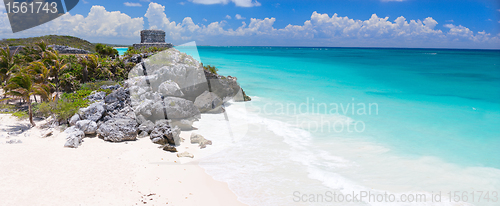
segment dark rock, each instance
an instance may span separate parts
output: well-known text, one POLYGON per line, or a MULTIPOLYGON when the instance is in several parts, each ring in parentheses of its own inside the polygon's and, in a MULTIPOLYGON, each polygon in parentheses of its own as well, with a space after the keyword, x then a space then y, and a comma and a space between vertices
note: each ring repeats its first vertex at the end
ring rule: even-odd
POLYGON ((145 131, 146 133, 150 133, 154 130, 155 126, 155 124, 149 120, 147 120, 141 124, 138 129, 141 131, 145 131))
POLYGON ((104 139, 105 141, 118 142, 136 140, 138 132, 137 126, 137 122, 135 119, 125 118, 113 118, 101 124, 98 129, 97 132, 100 138, 104 139))
POLYGON ((97 123, 93 121, 89 120, 82 120, 77 122, 76 121, 75 127, 79 129, 85 133, 87 135, 92 135, 96 133, 98 126, 97 128, 97 123))
POLYGON ((52 48, 57 51, 58 51, 59 54, 90 54, 90 52, 86 50, 74 48, 72 47, 57 45, 49 45, 48 47, 52 48))
POLYGON ((177 152, 177 150, 174 146, 168 145, 164 145, 163 148, 164 151, 175 152, 177 152))
POLYGON ((122 87, 118 84, 109 86, 105 85, 101 86, 101 89, 105 90, 107 89, 112 90, 116 90, 122 87))
POLYGON ((172 128, 169 124, 167 120, 158 120, 155 124, 155 126, 153 130, 150 135, 151 140, 155 143, 157 144, 166 145, 164 144, 176 145, 176 146, 180 145, 180 141, 178 133, 179 133, 178 128, 172 128))
POLYGON ((104 100, 104 99, 106 96, 106 92, 97 92, 93 94, 92 94, 87 97, 88 100, 92 102, 104 100))
POLYGON ((138 136, 138 138, 143 138, 148 136, 148 133, 144 131, 140 132, 140 134, 138 136))
POLYGON ((110 94, 105 97, 105 103, 108 104, 116 102, 123 102, 128 100, 130 96, 129 93, 129 91, 120 87, 116 90, 115 90, 110 94))
POLYGON ((105 111, 106 111, 104 107, 106 105, 102 102, 96 102, 85 108, 80 109, 79 114, 81 119, 87 119, 96 122, 102 117, 105 111))

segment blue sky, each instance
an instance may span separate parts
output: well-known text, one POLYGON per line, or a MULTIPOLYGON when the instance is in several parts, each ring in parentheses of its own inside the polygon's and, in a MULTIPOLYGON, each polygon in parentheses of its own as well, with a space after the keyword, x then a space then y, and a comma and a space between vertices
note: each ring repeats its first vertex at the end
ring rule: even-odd
POLYGON ((91 41, 122 44, 131 44, 139 41, 139 30, 151 28, 162 29, 167 32, 167 41, 180 44, 195 40, 200 45, 314 46, 369 47, 427 47, 450 48, 500 48, 500 3, 496 0, 348 0, 314 0, 306 1, 290 0, 286 1, 248 0, 142 0, 112 1, 83 0, 68 14, 44 25, 14 34, 10 31, 10 27, 2 4, 0 8, 0 38, 10 38, 56 34, 74 35, 91 41))

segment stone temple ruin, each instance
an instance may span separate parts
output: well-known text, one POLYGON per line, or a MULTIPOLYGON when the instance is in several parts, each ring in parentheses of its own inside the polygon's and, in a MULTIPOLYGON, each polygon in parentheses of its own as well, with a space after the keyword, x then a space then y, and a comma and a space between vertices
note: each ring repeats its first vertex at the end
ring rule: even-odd
POLYGON ((160 48, 171 48, 174 46, 170 43, 166 43, 165 40, 165 32, 162 30, 142 30, 141 33, 141 43, 133 45, 135 49, 155 47, 160 48))

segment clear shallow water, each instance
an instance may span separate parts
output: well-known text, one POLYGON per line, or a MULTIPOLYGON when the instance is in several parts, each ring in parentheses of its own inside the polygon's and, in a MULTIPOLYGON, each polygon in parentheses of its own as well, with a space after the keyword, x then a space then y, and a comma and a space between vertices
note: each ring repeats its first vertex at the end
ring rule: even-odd
POLYGON ((127 48, 123 48, 119 47, 121 48, 115 48, 117 51, 118 49, 119 55, 124 55, 124 53, 129 49, 127 48))
MULTIPOLYGON (((398 49, 304 48, 248 47, 198 47, 201 62, 219 67, 221 74, 236 76, 248 95, 255 97, 253 102, 244 104, 236 103, 227 109, 235 114, 234 118, 247 123, 247 129, 235 128, 230 132, 242 138, 215 155, 203 165, 216 179, 228 182, 230 186, 244 202, 255 205, 262 204, 298 203, 293 201, 293 191, 319 193, 329 190, 345 193, 368 190, 376 192, 387 191, 394 193, 417 192, 479 190, 500 190, 500 129, 500 51, 398 49), (308 112, 299 113, 286 105, 309 105, 308 112), (359 132, 348 132, 346 126, 351 126, 350 130, 365 128, 359 132), (370 113, 367 105, 376 105, 370 113), (364 104, 366 115, 361 109, 364 104), (340 123, 332 126, 332 122, 340 123)), ((212 131, 214 138, 218 135, 212 131)), ((365 202, 360 204, 377 204, 365 202)))

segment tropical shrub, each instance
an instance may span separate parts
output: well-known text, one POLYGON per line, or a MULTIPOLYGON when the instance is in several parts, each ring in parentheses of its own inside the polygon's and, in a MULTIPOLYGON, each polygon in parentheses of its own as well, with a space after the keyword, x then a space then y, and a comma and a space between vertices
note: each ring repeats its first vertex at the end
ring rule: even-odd
POLYGON ((207 70, 214 74, 217 74, 218 70, 215 66, 207 65, 208 66, 203 66, 205 70, 207 70))
POLYGON ((118 50, 114 49, 113 47, 98 43, 95 47, 97 53, 103 57, 113 57, 113 58, 119 55, 119 54, 118 50))

